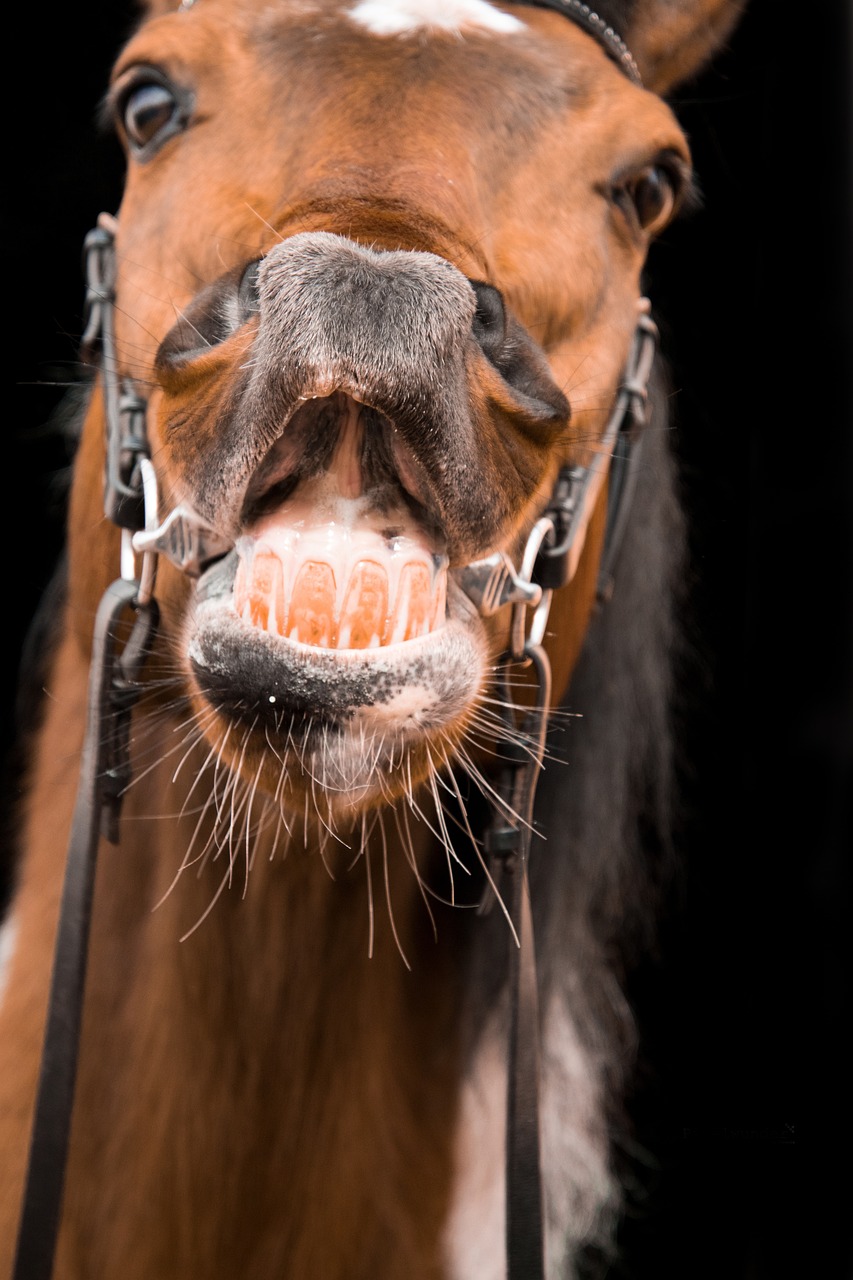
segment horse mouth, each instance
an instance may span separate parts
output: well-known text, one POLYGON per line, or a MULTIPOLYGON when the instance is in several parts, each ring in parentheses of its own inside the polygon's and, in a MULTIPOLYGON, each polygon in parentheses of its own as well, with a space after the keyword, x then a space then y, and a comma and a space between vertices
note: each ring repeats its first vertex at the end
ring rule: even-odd
POLYGON ((403 643, 432 633, 445 624, 448 562, 442 530, 422 502, 423 491, 415 479, 415 465, 386 418, 340 391, 331 396, 315 398, 300 406, 249 482, 244 501, 244 532, 235 545, 238 559, 234 587, 234 609, 247 627, 259 628, 274 636, 328 650, 370 649, 403 643))
POLYGON ((370 770, 377 778, 403 749, 416 752, 435 736, 445 737, 463 722, 483 682, 485 640, 474 608, 451 579, 446 538, 429 499, 429 486, 387 420, 341 391, 300 404, 247 483, 242 508, 241 532, 230 555, 200 579, 188 648, 193 685, 227 722, 243 725, 242 755, 251 762, 250 739, 280 762, 296 749, 300 767, 315 783, 333 775, 336 793, 374 792, 365 772, 365 739, 373 743, 370 770))

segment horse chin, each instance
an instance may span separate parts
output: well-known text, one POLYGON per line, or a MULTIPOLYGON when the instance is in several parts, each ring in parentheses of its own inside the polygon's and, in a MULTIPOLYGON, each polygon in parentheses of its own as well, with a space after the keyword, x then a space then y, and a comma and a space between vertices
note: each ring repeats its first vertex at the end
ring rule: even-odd
POLYGON ((236 554, 231 555, 201 578, 184 643, 191 693, 208 741, 227 765, 277 800, 283 809, 303 813, 307 798, 321 820, 354 818, 364 809, 408 793, 452 755, 486 682, 490 647, 485 628, 465 595, 449 579, 443 620, 425 635, 368 648, 327 648, 272 632, 235 607, 236 554))

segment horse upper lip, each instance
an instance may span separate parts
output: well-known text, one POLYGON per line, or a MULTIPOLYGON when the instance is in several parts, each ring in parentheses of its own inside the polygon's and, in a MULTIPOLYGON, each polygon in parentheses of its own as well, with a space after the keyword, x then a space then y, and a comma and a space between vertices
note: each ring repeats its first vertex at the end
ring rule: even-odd
POLYGON ((340 390, 327 396, 310 396, 295 405, 281 432, 247 480, 239 522, 244 530, 282 506, 305 484, 327 473, 330 487, 343 499, 358 500, 391 509, 405 507, 436 541, 443 542, 444 534, 436 508, 430 497, 428 476, 392 423, 384 415, 340 390))

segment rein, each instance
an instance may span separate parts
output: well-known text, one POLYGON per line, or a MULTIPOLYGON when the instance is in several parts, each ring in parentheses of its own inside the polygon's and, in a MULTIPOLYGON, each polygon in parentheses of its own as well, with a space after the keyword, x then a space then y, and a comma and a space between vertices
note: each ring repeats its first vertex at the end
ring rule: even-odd
MULTIPOLYGON (((122 798, 131 780, 129 739, 132 711, 142 689, 141 674, 157 633, 159 612, 154 593, 157 559, 162 554, 193 578, 232 545, 187 505, 179 505, 160 522, 157 484, 146 435, 146 406, 130 380, 120 375, 114 340, 116 219, 104 214, 85 242, 87 322, 83 347, 100 346, 106 424, 105 515, 122 530, 120 577, 105 591, 94 626, 86 727, 77 796, 69 838, 39 1079, 12 1280, 51 1280, 60 1221, 79 1049, 91 915, 99 836, 117 845, 122 798), (128 635, 128 612, 136 616, 128 635)), ((495 746, 504 764, 484 839, 488 885, 480 905, 481 915, 501 900, 513 934, 508 977, 510 1008, 506 1125, 506 1280, 545 1280, 543 1197, 540 1154, 538 989, 528 873, 536 789, 545 749, 551 693, 551 668, 543 643, 553 591, 572 581, 584 544, 588 524, 605 482, 608 486, 606 527, 598 580, 598 600, 607 599, 633 485, 658 334, 642 297, 632 345, 615 402, 599 445, 598 464, 566 466, 559 472, 552 497, 529 536, 518 569, 503 551, 455 570, 456 580, 484 617, 512 605, 510 644, 500 660, 497 677, 504 691, 506 734, 495 746), (514 665, 534 669, 536 701, 517 725, 510 707, 509 674, 514 665)), ((642 84, 635 61, 617 33, 581 0, 516 0, 561 13, 585 29, 634 83, 642 84)))
MULTIPOLYGON (((506 1128, 505 1195, 507 1280, 545 1280, 543 1200, 539 1120, 539 1051, 538 988, 529 883, 529 864, 536 789, 544 755, 550 707, 551 667, 543 642, 553 592, 573 579, 584 546, 587 527, 608 471, 607 460, 599 467, 569 466, 560 471, 550 503, 530 533, 517 574, 503 552, 462 569, 457 579, 485 615, 510 602, 514 604, 509 647, 501 659, 498 673, 507 732, 496 744, 496 754, 505 761, 484 842, 489 865, 488 884, 479 912, 489 911, 498 895, 496 884, 502 882, 509 887, 507 914, 516 945, 510 948, 508 983, 510 995, 506 1128), (535 669, 536 701, 516 725, 511 709, 510 670, 515 664, 535 669), (535 607, 528 629, 525 616, 530 606, 535 607)), ((633 490, 647 410, 648 384, 657 347, 657 329, 648 312, 650 303, 643 297, 631 350, 617 397, 601 441, 602 459, 609 460, 608 510, 596 592, 601 602, 609 598, 614 568, 633 490)))

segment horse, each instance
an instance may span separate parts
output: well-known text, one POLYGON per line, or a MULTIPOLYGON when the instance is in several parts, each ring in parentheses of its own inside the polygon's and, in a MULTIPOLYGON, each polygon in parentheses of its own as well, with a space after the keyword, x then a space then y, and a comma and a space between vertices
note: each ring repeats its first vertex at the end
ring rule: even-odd
POLYGON ((65 554, 43 603, 37 670, 47 692, 22 744, 26 765, 0 1010, 0 1251, 4 1275, 74 1279, 466 1280, 592 1274, 608 1265, 625 1203, 623 1094, 637 1046, 623 978, 654 921, 655 884, 667 859, 673 740, 670 712, 685 524, 666 429, 667 386, 642 279, 650 244, 692 199, 691 149, 665 95, 704 68, 736 26, 742 0, 541 0, 537 3, 394 0, 148 0, 113 69, 105 109, 126 151, 126 183, 117 215, 103 214, 87 243, 89 378, 79 399, 65 554), (63 1089, 74 1105, 45 1143, 39 1120, 63 1089), (40 1210, 45 1169, 55 1204, 40 1210))

